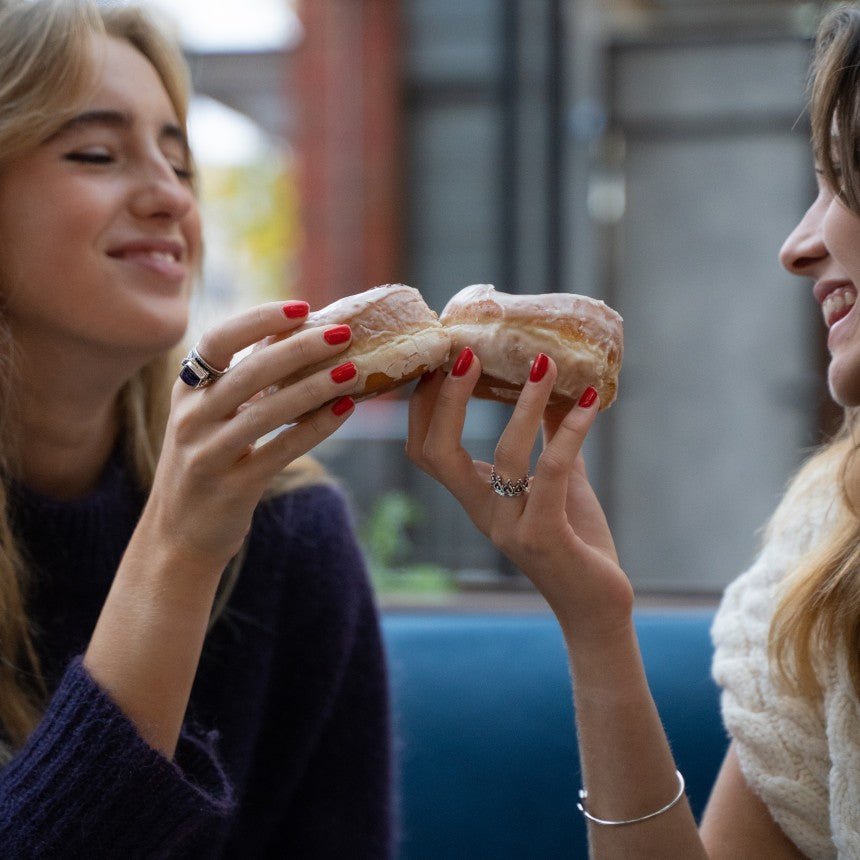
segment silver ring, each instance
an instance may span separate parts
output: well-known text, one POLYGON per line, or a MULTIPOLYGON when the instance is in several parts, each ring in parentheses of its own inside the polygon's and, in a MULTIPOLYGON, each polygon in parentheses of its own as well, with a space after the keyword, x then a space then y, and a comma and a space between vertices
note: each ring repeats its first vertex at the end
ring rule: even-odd
POLYGON ((195 389, 205 386, 223 376, 227 372, 217 370, 202 358, 195 345, 182 362, 179 378, 187 385, 195 389))
POLYGON ((506 480, 497 474, 494 463, 491 468, 491 473, 490 482, 493 490, 497 495, 505 497, 516 497, 528 492, 530 481, 530 477, 527 475, 517 480, 506 480))

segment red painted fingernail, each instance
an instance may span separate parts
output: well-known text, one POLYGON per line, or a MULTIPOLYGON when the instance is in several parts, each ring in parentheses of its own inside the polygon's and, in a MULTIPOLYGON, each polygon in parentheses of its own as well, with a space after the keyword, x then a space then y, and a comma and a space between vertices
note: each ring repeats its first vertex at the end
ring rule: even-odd
POLYGON ((349 325, 340 325, 329 328, 325 331, 324 336, 325 341, 331 345, 337 345, 347 342, 351 336, 351 331, 349 325))
POLYGON ((469 347, 465 347, 458 357, 452 369, 451 374, 455 377, 463 376, 468 370, 471 365, 474 355, 473 351, 469 347))
POLYGON ((309 304, 304 301, 289 301, 282 306, 282 310, 286 317, 290 319, 295 319, 305 317, 309 312, 309 304))
POLYGON ((544 376, 548 368, 548 356, 542 353, 539 353, 534 360, 530 372, 530 381, 535 382, 539 382, 544 376))
POLYGON ((352 398, 348 396, 344 396, 337 400, 331 407, 332 413, 336 416, 341 416, 353 408, 354 402, 352 398))
POLYGON ((337 383, 343 383, 355 377, 357 372, 356 365, 352 362, 347 362, 331 370, 330 375, 333 381, 337 383))
POLYGON ((598 393, 594 387, 589 386, 584 392, 580 398, 578 405, 583 408, 590 408, 597 399, 598 393))

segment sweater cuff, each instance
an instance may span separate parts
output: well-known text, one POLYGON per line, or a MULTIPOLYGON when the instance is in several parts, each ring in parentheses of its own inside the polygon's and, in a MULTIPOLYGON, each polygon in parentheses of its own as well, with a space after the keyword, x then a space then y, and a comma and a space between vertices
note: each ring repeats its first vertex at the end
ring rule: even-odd
POLYGON ((71 663, 30 740, 0 774, 0 845, 17 845, 29 856, 30 849, 49 855, 56 851, 76 856, 77 846, 88 856, 99 855, 99 847, 115 856, 136 856, 144 844, 152 857, 186 842, 195 832, 216 826, 234 809, 233 791, 214 750, 215 734, 196 736, 184 731, 177 751, 176 762, 172 762, 144 742, 128 718, 85 670, 79 657, 71 663))

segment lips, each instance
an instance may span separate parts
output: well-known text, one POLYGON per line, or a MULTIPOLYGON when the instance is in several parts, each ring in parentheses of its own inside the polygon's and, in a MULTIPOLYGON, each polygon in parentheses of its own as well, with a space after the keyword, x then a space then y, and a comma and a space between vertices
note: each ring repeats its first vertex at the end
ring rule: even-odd
POLYGON ((131 263, 173 281, 183 279, 186 274, 186 268, 184 264, 185 248, 181 242, 168 239, 144 239, 125 242, 112 247, 107 253, 110 258, 131 263))

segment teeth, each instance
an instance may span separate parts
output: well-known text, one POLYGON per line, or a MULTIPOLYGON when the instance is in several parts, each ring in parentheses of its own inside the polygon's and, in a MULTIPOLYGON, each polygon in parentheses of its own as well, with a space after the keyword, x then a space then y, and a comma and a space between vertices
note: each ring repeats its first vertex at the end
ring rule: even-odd
POLYGON ((153 258, 159 260, 171 262, 175 262, 176 258, 172 253, 166 252, 152 251, 148 254, 153 258))
POLYGON ((856 300, 856 294, 850 290, 841 290, 832 293, 826 298, 822 306, 823 315, 826 323, 830 321, 835 314, 841 314, 852 306, 853 306, 856 300))

